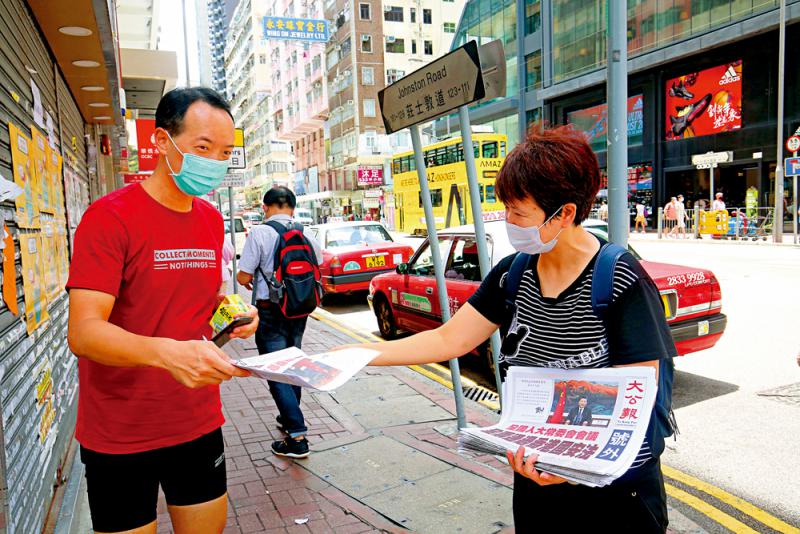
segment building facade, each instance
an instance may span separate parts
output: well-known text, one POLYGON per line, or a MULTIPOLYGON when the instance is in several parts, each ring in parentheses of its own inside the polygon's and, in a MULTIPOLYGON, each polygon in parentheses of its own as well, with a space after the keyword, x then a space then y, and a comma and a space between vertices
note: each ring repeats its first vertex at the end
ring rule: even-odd
POLYGON ((343 0, 327 0, 324 7, 325 18, 331 22, 330 35, 325 57, 330 115, 325 127, 325 137, 331 141, 327 155, 329 170, 327 183, 320 183, 320 189, 333 191, 329 214, 336 216, 365 215, 380 216, 387 206, 387 202, 373 200, 384 196, 373 192, 364 197, 364 191, 389 185, 390 172, 388 162, 392 154, 410 149, 410 138, 406 131, 387 136, 381 116, 378 101, 378 93, 381 89, 449 51, 464 1, 404 0, 361 0, 354 2, 343 0))
POLYGON ((270 8, 265 1, 258 0, 242 0, 235 9, 229 24, 225 52, 225 68, 227 92, 237 127, 243 129, 248 168, 244 171, 246 187, 238 191, 237 205, 242 208, 259 206, 264 189, 274 184, 290 186, 293 182, 293 163, 292 148, 289 142, 278 139, 277 130, 280 125, 275 122, 274 113, 278 106, 283 105, 282 94, 272 94, 272 75, 277 70, 268 59, 272 51, 262 32, 263 18, 270 8))

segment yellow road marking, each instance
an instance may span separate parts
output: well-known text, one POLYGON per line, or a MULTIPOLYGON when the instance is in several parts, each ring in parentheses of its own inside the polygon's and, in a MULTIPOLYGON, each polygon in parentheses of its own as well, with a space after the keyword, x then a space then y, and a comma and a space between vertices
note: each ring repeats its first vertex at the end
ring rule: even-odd
POLYGON ((746 501, 721 489, 671 467, 662 464, 662 470, 663 474, 670 478, 711 495, 726 504, 746 514, 756 520, 772 529, 782 533, 800 533, 800 529, 792 526, 766 512, 746 501))
MULTIPOLYGON (((317 310, 312 313, 312 317, 324 323, 334 329, 365 343, 380 342, 385 341, 371 333, 365 332, 348 327, 342 324, 337 320, 330 317, 331 314, 322 310, 317 310)), ((452 390, 453 386, 452 382, 441 375, 449 375, 449 368, 436 363, 425 365, 431 368, 438 372, 434 372, 420 365, 411 365, 407 367, 452 390)), ((499 403, 485 399, 477 402, 493 410, 498 410, 500 407, 499 403)), ((480 387, 477 383, 466 377, 461 376, 462 384, 468 387, 480 387)))
POLYGON ((685 491, 666 483, 665 485, 666 493, 672 497, 680 501, 697 510, 710 518, 714 521, 733 532, 740 533, 756 533, 758 532, 731 516, 723 512, 697 497, 685 491))

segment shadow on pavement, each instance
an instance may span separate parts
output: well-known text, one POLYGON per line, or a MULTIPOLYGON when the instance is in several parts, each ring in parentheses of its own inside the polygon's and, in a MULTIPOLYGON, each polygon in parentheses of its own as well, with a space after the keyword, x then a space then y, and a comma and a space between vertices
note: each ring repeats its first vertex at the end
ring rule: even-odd
POLYGON ((368 291, 356 291, 351 293, 334 294, 326 294, 323 300, 323 309, 333 314, 348 313, 362 309, 368 309, 367 299, 368 291))
POLYGON ((708 378, 682 371, 676 370, 674 376, 672 405, 674 409, 678 409, 738 391, 739 386, 729 383, 708 378))

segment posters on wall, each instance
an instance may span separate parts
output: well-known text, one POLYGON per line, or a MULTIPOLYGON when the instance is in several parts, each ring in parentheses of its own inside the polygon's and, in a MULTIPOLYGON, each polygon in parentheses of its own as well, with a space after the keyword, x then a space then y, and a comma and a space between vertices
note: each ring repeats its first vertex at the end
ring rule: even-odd
POLYGON ((33 79, 30 79, 33 105, 33 117, 36 124, 45 129, 44 109, 40 91, 33 79))
POLYGON ((666 139, 670 140, 701 136, 739 129, 742 127, 742 61, 738 60, 733 62, 677 77, 667 81, 665 88, 666 114, 666 139))
POLYGON ((52 201, 51 194, 52 188, 48 162, 51 149, 46 137, 35 127, 31 127, 32 136, 31 153, 30 158, 35 177, 34 184, 34 193, 38 203, 39 212, 52 213, 52 201))
POLYGON ((14 124, 9 123, 9 130, 14 180, 17 185, 23 190, 23 194, 16 197, 16 208, 17 224, 20 228, 35 229, 40 228, 40 215, 35 172, 31 161, 32 143, 28 137, 22 134, 14 124))
POLYGON ((63 158, 56 150, 52 149, 48 158, 48 172, 51 178, 51 191, 50 195, 53 211, 57 220, 62 221, 66 220, 65 208, 63 175, 62 171, 63 167, 63 158))
POLYGON ((3 247, 2 252, 3 256, 2 269, 2 290, 3 300, 11 313, 16 316, 19 312, 17 302, 18 295, 17 294, 16 271, 15 266, 15 248, 13 238, 7 226, 3 224, 3 247))
MULTIPOLYGON (((567 122, 586 135, 587 140, 594 151, 603 151, 607 149, 608 118, 608 107, 606 103, 591 107, 571 112, 567 116, 567 122)), ((628 141, 629 146, 641 145, 643 141, 643 95, 636 95, 629 98, 627 102, 627 119, 628 141)))
POLYGON ((42 248, 42 259, 46 297, 48 301, 54 301, 60 291, 59 259, 58 242, 60 235, 55 231, 58 224, 51 220, 42 222, 41 244, 42 248))
POLYGON ((25 303, 25 313, 26 325, 28 334, 32 334, 39 326, 49 318, 47 309, 46 292, 41 237, 39 233, 27 233, 19 235, 22 260, 24 297, 25 303))

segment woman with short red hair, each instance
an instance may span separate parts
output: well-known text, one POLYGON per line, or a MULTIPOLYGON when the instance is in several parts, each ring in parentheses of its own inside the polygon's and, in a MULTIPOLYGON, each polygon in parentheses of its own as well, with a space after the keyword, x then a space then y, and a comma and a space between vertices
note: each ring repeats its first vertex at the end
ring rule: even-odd
MULTIPOLYGON (((501 368, 518 365, 571 369, 634 365, 654 367, 658 373, 660 360, 670 360, 676 353, 657 288, 630 252, 621 256, 613 273, 613 299, 603 319, 596 317, 592 305, 592 279, 595 260, 604 241, 582 228, 601 184, 597 158, 581 133, 566 127, 545 130, 537 127, 508 155, 496 180, 497 195, 505 205, 508 238, 518 253, 501 260, 486 277, 477 291, 450 321, 440 327, 401 340, 367 345, 381 352, 371 365, 407 365, 445 361, 471 352, 500 327, 503 340, 500 357, 501 368), (510 266, 519 253, 529 255, 515 298, 511 304, 506 297, 505 284, 510 266)), ((565 519, 572 532, 586 526, 594 531, 645 532, 665 532, 667 525, 666 497, 658 458, 664 447, 663 435, 643 445, 631 470, 608 486, 599 488, 570 484, 560 477, 535 470, 536 454, 523 458, 524 448, 506 454, 515 474, 513 505, 516 532, 533 532, 554 518, 565 519)))

